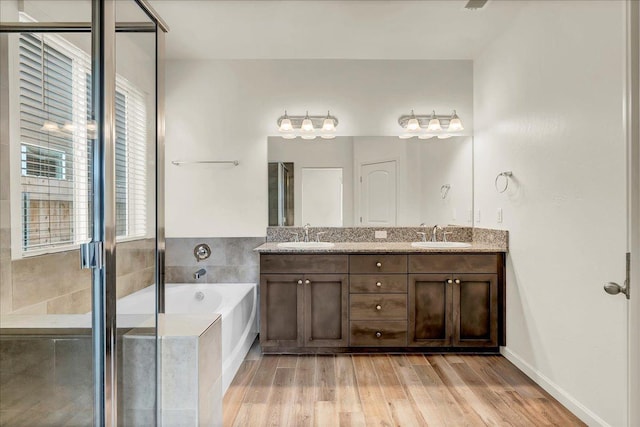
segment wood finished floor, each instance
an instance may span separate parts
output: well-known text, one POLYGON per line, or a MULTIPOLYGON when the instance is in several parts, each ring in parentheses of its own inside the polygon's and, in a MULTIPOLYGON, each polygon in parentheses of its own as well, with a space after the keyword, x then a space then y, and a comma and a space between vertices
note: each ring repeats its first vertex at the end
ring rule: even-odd
POLYGON ((253 346, 225 395, 223 403, 224 426, 482 426, 584 426, 582 422, 502 356, 405 354, 401 355, 261 355, 258 344, 253 346))

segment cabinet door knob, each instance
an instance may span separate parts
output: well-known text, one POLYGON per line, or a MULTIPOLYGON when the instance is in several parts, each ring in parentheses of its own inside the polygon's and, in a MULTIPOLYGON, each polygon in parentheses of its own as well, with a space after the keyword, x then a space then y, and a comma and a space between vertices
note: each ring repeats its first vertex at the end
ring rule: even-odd
POLYGON ((382 285, 382 283, 381 282, 377 282, 376 285, 377 287, 381 287, 382 285))
POLYGON ((297 281, 298 285, 302 285, 303 283, 303 282, 301 279, 297 281))
POLYGON ((380 304, 376 305, 376 310, 381 310, 382 308, 380 304))
POLYGON ((307 279, 307 281, 306 279, 304 283, 308 285, 309 283, 310 285, 311 281, 307 279))
POLYGON ((376 265, 376 267, 380 268, 382 267, 382 263, 381 262, 377 262, 376 265))
POLYGON ((460 279, 455 279, 455 283, 458 284, 462 283, 461 282, 460 279))
POLYGON ((448 279, 447 282, 447 284, 452 284, 453 282, 453 280, 452 279, 448 279))
POLYGON ((377 338, 381 338, 382 337, 382 333, 379 331, 375 333, 375 335, 377 338))

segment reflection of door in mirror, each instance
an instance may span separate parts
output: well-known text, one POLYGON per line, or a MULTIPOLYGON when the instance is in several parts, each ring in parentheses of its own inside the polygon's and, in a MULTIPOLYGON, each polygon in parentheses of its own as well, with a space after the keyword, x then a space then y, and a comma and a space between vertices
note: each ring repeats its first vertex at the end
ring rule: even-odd
POLYGON ((387 162, 369 163, 365 163, 361 164, 361 211, 360 224, 366 226, 395 226, 397 212, 396 161, 385 161, 387 162))
POLYGON ((314 226, 340 227, 343 226, 343 168, 302 168, 302 224, 310 224, 314 226))
POLYGON ((269 189, 268 193, 269 201, 269 226, 294 226, 294 164, 286 162, 270 162, 268 166, 268 175, 269 189))

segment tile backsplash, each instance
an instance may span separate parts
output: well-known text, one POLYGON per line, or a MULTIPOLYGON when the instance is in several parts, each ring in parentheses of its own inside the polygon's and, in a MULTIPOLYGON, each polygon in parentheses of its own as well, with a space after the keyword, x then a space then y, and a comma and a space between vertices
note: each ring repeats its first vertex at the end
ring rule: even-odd
POLYGON ((167 238, 166 243, 165 277, 166 283, 258 283, 259 277, 259 255, 252 250, 265 242, 265 237, 234 237, 232 238, 167 238), (201 243, 207 244, 211 249, 211 256, 207 259, 198 261, 194 255, 194 248, 201 243), (202 267, 206 270, 207 274, 199 279, 194 279, 194 273, 202 267))

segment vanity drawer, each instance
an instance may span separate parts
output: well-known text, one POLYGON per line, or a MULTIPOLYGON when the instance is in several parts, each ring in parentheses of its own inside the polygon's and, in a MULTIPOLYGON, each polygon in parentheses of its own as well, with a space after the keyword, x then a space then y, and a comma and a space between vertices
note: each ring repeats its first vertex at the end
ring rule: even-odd
POLYGON ((350 321, 350 346, 357 347, 357 346, 376 347, 405 347, 407 344, 407 321, 350 321))
POLYGON ((382 319, 407 320, 407 296, 404 294, 352 294, 350 297, 350 310, 349 315, 351 320, 375 320, 382 319))
POLYGON ((350 275, 350 293, 407 293, 407 275, 391 274, 386 275, 382 274, 376 275, 350 275))
POLYGON ((424 255, 409 255, 408 266, 409 264, 409 273, 492 273, 497 274, 499 254, 466 254, 462 255, 448 254, 426 254, 424 255))
POLYGON ((260 257, 260 274, 287 273, 310 273, 328 273, 333 274, 344 273, 348 273, 348 255, 322 254, 262 254, 260 257))
POLYGON ((380 273, 407 273, 407 255, 350 255, 349 259, 350 273, 353 274, 380 273))

